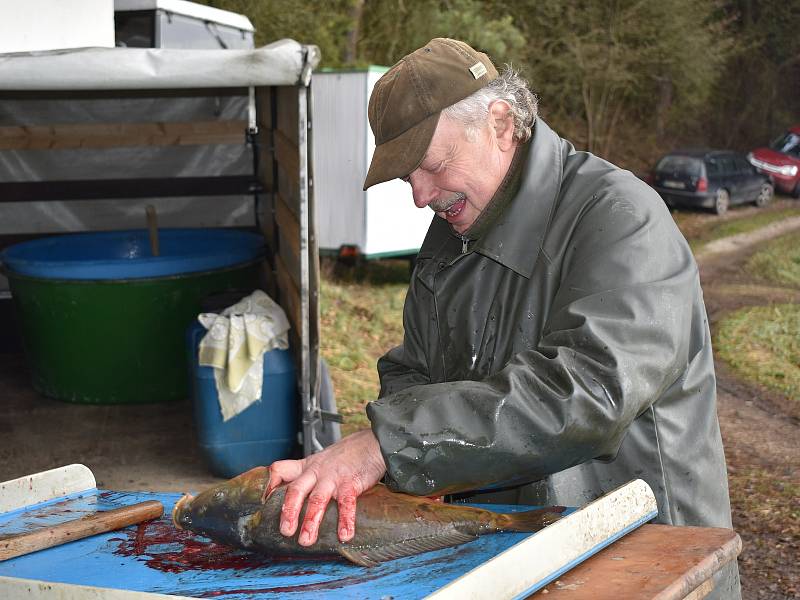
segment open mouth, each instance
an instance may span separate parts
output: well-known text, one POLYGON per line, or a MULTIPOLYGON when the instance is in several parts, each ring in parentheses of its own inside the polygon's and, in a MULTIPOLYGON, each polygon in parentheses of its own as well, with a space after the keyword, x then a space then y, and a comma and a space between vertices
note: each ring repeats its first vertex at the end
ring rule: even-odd
POLYGON ((444 218, 445 218, 449 221, 456 219, 464 209, 466 205, 466 197, 463 193, 459 193, 455 198, 447 207, 436 212, 443 213, 444 218))

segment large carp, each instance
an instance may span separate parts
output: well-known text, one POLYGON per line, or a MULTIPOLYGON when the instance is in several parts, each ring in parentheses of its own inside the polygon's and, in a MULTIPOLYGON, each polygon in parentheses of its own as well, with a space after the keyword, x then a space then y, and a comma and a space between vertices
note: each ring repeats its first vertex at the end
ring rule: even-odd
POLYGON ((219 542, 268 555, 340 555, 361 566, 374 566, 381 562, 465 543, 483 534, 501 531, 536 531, 557 520, 564 508, 560 507, 504 514, 476 508, 442 503, 427 498, 392 492, 380 483, 358 497, 355 536, 351 541, 342 544, 337 537, 338 510, 335 501, 330 502, 320 525, 318 542, 307 548, 298 544, 297 536, 285 537, 279 531, 280 514, 286 490, 284 485, 269 489, 269 468, 257 467, 219 485, 206 490, 195 497, 186 494, 176 503, 172 516, 176 527, 197 533, 219 542))

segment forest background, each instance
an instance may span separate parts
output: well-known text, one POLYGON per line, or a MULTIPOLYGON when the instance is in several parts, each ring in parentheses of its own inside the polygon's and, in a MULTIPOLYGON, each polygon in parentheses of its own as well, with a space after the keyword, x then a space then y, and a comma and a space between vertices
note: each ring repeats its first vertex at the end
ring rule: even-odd
POLYGON ((372 65, 389 66, 434 37, 453 37, 487 53, 497 65, 510 64, 520 71, 540 98, 540 113, 554 129, 581 149, 586 149, 641 174, 662 154, 678 147, 712 147, 747 151, 763 145, 800 120, 800 0, 438 0, 204 0, 205 4, 248 15, 257 30, 257 46, 286 37, 318 46, 322 53, 321 68, 357 68, 372 65))

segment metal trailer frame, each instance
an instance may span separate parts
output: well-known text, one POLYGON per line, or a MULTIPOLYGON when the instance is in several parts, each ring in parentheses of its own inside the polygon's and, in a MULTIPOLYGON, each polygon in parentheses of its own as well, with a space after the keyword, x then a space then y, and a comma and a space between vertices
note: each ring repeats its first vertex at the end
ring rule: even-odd
MULTIPOLYGON (((65 52, 0 55, 0 102, 73 98, 168 98, 210 95, 241 95, 247 97, 248 121, 228 121, 210 136, 186 134, 183 139, 165 123, 127 123, 123 129, 105 123, 80 123, 78 127, 62 126, 55 117, 49 127, 29 127, 27 123, 0 122, 0 219, 6 202, 50 201, 101 200, 120 202, 136 198, 206 195, 224 193, 253 195, 258 225, 266 241, 267 255, 263 267, 263 287, 283 306, 292 325, 290 341, 298 369, 299 402, 302 408, 302 442, 305 455, 322 449, 327 422, 339 420, 320 407, 319 308, 319 262, 316 241, 311 149, 313 113, 309 93, 313 70, 320 58, 317 47, 284 40, 256 50, 85 49, 65 52), (2 153, 65 148, 202 144, 249 144, 254 156, 252 177, 221 177, 215 182, 200 177, 166 178, 140 181, 138 186, 126 181, 103 180, 75 182, 25 181, 25 174, 3 172, 2 153)), ((43 235, 39 232, 32 235, 0 235, 0 248, 23 239, 43 235)))

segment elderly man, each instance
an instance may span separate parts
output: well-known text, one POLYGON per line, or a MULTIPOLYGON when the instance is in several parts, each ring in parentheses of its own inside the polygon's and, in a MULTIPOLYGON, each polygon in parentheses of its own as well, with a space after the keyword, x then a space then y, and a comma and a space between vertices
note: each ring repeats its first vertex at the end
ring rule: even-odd
MULTIPOLYGON (((357 496, 383 478, 392 489, 425 496, 484 491, 475 500, 546 504, 581 505, 634 478, 644 478, 656 493, 660 523, 731 527, 725 464, 715 404, 715 381, 708 324, 695 261, 659 196, 632 174, 588 153, 577 151, 537 117, 536 98, 512 69, 499 75, 487 56, 456 40, 436 39, 395 64, 375 85, 368 111, 377 146, 364 187, 399 177, 410 184, 416 206, 432 208, 436 213, 421 250, 405 302, 403 343, 380 359, 381 397, 367 407, 372 430, 359 432, 302 461, 281 461, 272 465, 273 483, 289 482, 280 526, 283 534, 292 536, 300 525, 299 543, 313 544, 322 515, 331 498, 339 504, 339 536, 344 542, 354 535, 357 496)), ((735 564, 718 587, 721 598, 739 596, 735 564)))

